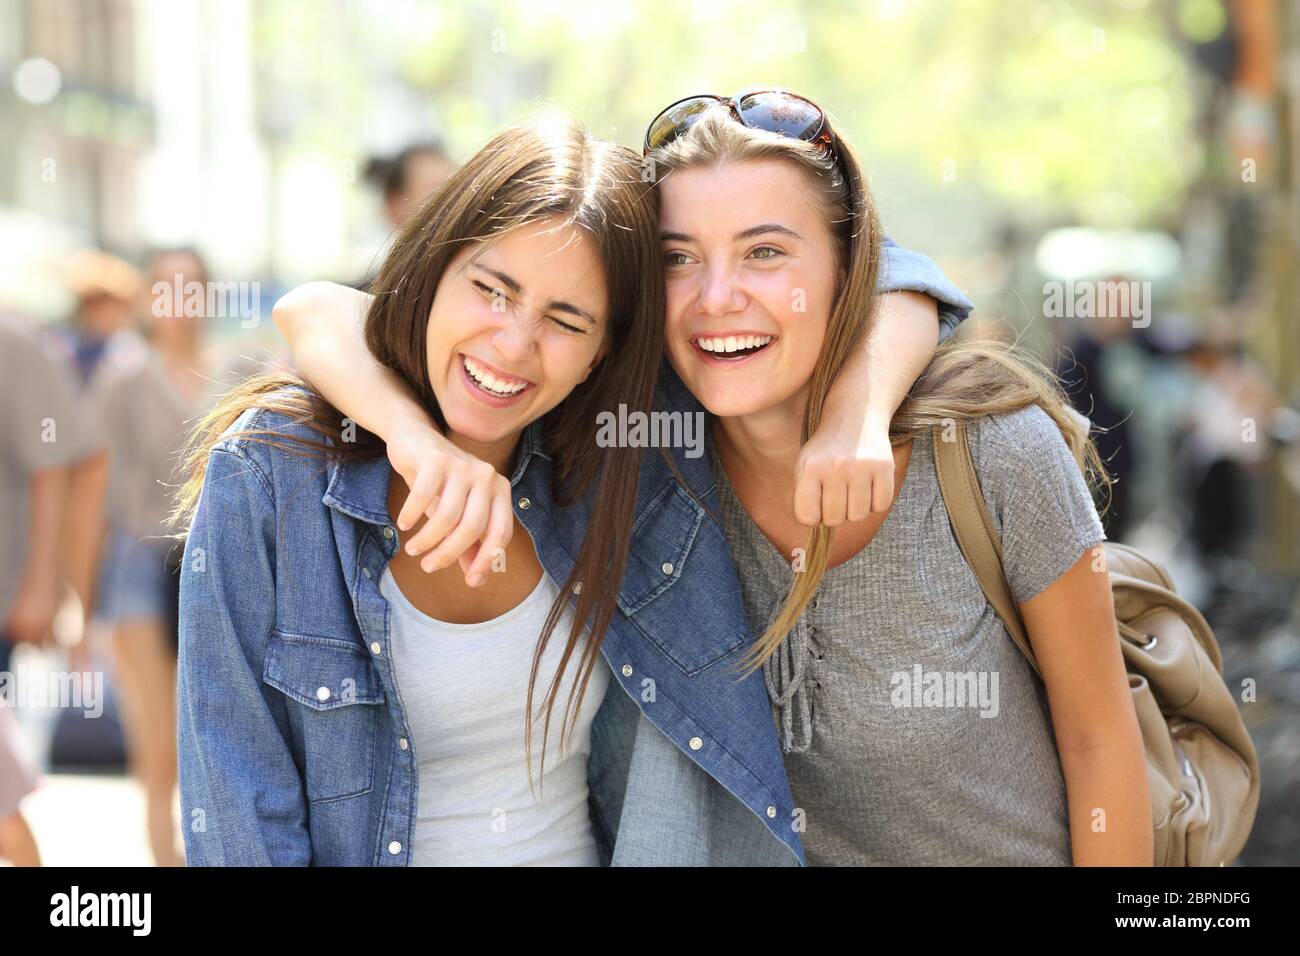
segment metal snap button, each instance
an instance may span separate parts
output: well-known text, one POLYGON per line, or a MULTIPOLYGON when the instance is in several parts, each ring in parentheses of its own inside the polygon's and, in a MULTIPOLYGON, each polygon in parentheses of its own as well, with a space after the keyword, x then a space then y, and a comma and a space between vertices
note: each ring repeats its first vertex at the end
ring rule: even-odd
POLYGON ((322 686, 316 692, 317 699, 322 702, 326 701, 331 697, 331 692, 328 687, 322 686))
POLYGON ((395 534, 394 529, 390 526, 385 526, 383 529, 383 533, 384 537, 388 539, 392 539, 395 534))
POLYGON ((395 855, 399 854, 401 851, 401 844, 396 841, 392 841, 388 846, 388 850, 390 854, 395 855))
POLYGON ((768 806, 766 811, 769 818, 775 818, 777 811, 775 806, 768 806))
POLYGON ((623 676, 627 677, 631 677, 633 673, 633 667, 629 664, 624 664, 621 669, 623 676))
POLYGON ((399 748, 404 751, 409 750, 409 743, 407 738, 403 737, 399 739, 399 748))
POLYGON ((370 648, 374 654, 379 655, 381 652, 381 647, 380 643, 376 641, 371 643, 370 648))
POLYGON ((531 501, 526 497, 522 497, 524 498, 519 499, 518 505, 520 509, 527 510, 531 505, 531 501))
POLYGON ((692 737, 688 743, 692 750, 698 750, 702 748, 703 742, 700 737, 692 737))
POLYGON ((370 579, 372 578, 372 570, 368 567, 363 567, 362 573, 365 578, 370 579))
POLYGON ((670 562, 665 562, 661 567, 664 574, 672 574, 674 569, 674 565, 670 562))

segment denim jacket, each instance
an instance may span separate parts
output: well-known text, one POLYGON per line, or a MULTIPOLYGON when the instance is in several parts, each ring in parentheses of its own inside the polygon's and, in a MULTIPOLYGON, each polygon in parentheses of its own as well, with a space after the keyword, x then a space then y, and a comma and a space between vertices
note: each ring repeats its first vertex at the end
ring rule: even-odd
MULTIPOLYGON (((186 545, 181 578, 178 755, 187 862, 191 865, 408 865, 416 817, 418 758, 389 657, 391 613, 378 583, 400 540, 387 508, 390 466, 385 458, 340 463, 296 455, 231 434, 247 427, 290 437, 316 437, 280 413, 249 409, 209 454, 207 475, 186 545)), ((629 560, 601 651, 614 676, 592 726, 588 776, 591 820, 606 865, 802 865, 805 860, 778 739, 761 671, 740 680, 734 666, 753 639, 723 532, 708 459, 670 450, 697 503, 654 449, 643 455, 629 560)), ((511 478, 515 510, 553 580, 567 579, 590 518, 589 500, 561 509, 551 497, 552 464, 536 422, 524 431, 511 478)), ((889 245, 879 289, 926 291, 941 301, 941 338, 969 313, 970 303, 926 257, 889 245)), ((665 361, 655 398, 664 410, 700 411, 700 407, 665 361)))

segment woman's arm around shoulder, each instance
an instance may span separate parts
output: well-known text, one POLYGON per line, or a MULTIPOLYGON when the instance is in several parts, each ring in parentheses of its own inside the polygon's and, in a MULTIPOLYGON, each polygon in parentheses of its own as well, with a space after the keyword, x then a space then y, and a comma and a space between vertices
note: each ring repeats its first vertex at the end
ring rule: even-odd
POLYGON ((326 282, 311 282, 293 290, 275 303, 273 319, 287 342, 298 370, 334 407, 386 442, 388 459, 410 490, 397 519, 398 528, 406 532, 424 515, 424 525, 403 544, 410 555, 425 555, 421 565, 430 572, 458 561, 470 587, 484 583, 498 549, 504 550, 515 530, 509 480, 486 463, 455 446, 443 436, 403 382, 369 353, 364 336, 364 317, 373 296, 348 287, 326 282))

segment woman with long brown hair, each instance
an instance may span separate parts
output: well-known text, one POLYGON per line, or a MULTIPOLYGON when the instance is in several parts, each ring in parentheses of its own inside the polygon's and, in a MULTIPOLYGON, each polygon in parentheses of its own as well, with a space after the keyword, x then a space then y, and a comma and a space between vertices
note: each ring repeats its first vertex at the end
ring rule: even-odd
POLYGON ((557 500, 594 494, 594 515, 567 580, 550 581, 526 535, 492 557, 502 572, 472 590, 455 576, 417 576, 413 558, 396 551, 391 515, 399 513, 409 489, 383 458, 384 446, 290 374, 257 376, 226 395, 197 429, 175 515, 188 532, 182 579, 179 696, 182 800, 189 819, 185 843, 190 863, 371 863, 382 857, 401 862, 595 863, 595 851, 586 811, 585 738, 609 676, 594 665, 627 557, 638 473, 638 449, 613 449, 599 456, 572 453, 598 407, 648 408, 661 348, 662 280, 654 250, 656 219, 633 154, 590 137, 570 119, 547 117, 506 129, 485 146, 403 228, 377 279, 365 333, 370 353, 414 392, 456 443, 482 460, 479 478, 524 469, 534 455, 550 455, 557 500), (519 716, 540 674, 546 683, 546 730, 558 696, 567 696, 562 733, 580 741, 565 752, 531 748, 533 724, 519 716), (542 800, 528 801, 533 762, 548 772, 542 800), (415 826, 415 753, 420 755, 419 825, 415 826), (586 583, 571 615, 564 597, 586 583), (403 825, 392 819, 398 803, 409 816, 403 825))

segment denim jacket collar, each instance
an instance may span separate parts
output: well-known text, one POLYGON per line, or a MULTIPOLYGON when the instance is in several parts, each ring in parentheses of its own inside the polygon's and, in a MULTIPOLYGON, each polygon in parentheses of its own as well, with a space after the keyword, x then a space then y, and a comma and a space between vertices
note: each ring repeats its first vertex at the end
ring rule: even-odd
MULTIPOLYGON (((387 508, 391 469, 387 456, 382 455, 370 458, 331 461, 329 465, 329 479, 322 503, 353 518, 370 524, 386 526, 393 523, 387 508)), ((540 419, 526 427, 521 435, 516 463, 511 479, 512 487, 522 480, 535 455, 550 461, 550 456, 542 445, 540 419)))

